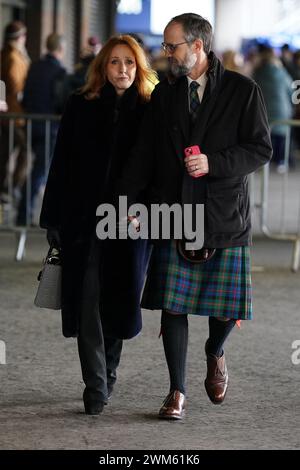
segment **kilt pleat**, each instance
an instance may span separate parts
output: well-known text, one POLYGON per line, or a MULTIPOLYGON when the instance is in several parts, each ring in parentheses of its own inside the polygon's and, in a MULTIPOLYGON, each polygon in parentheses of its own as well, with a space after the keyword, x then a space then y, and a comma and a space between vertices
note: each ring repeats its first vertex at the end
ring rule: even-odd
POLYGON ((162 244, 155 246, 153 250, 142 300, 142 307, 150 310, 163 309, 170 310, 177 313, 230 318, 238 320, 252 320, 252 296, 250 258, 250 247, 238 247, 217 249, 215 254, 208 262, 200 264, 192 264, 185 260, 177 253, 175 241, 166 241, 162 244))

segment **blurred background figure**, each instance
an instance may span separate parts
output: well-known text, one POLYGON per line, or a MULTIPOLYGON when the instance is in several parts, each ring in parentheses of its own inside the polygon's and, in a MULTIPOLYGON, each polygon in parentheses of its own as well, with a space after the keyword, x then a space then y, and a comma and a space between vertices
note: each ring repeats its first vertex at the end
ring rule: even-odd
POLYGON ((141 35, 136 33, 130 32, 127 34, 129 35, 135 39, 138 43, 144 50, 145 52, 146 46, 144 40, 141 35))
POLYGON ((293 61, 293 53, 289 45, 290 44, 283 44, 281 47, 281 56, 280 58, 283 65, 286 70, 291 77, 294 78, 295 69, 293 61))
MULTIPOLYGON (((286 120, 292 118, 293 111, 291 98, 292 92, 292 79, 280 61, 276 56, 273 49, 268 46, 262 46, 260 52, 260 61, 252 76, 261 88, 266 104, 269 123, 278 120, 286 120)), ((286 134, 286 126, 280 125, 272 128, 271 135, 273 150, 273 161, 277 166, 277 172, 284 172, 286 169, 284 163, 284 154, 286 134)))
POLYGON ((157 73, 159 81, 161 81, 166 77, 168 70, 169 67, 168 60, 164 52, 165 51, 160 50, 158 54, 152 56, 152 60, 151 63, 152 67, 157 73))
POLYGON ((232 71, 243 73, 244 60, 243 55, 233 50, 227 50, 223 52, 222 57, 222 63, 225 69, 232 71))
POLYGON ((143 50, 149 63, 152 64, 152 57, 151 50, 145 42, 143 34, 139 33, 140 34, 133 32, 129 32, 125 34, 127 34, 136 40, 136 41, 143 50))
POLYGON ((292 78, 296 79, 294 80, 299 80, 300 78, 300 50, 298 50, 294 52, 293 57, 293 67, 294 67, 293 71, 294 75, 292 78))
MULTIPOLYGON (((26 78, 30 62, 25 46, 26 40, 26 27, 21 21, 13 21, 7 25, 4 31, 4 46, 1 52, 1 79, 5 82, 6 90, 7 112, 18 113, 23 112, 21 101, 26 78)), ((24 121, 19 119, 15 122, 13 138, 14 146, 16 150, 16 159, 13 176, 13 187, 16 195, 19 193, 24 181, 26 177, 26 141, 24 129, 24 121)), ((5 193, 8 191, 7 184, 9 153, 9 134, 8 123, 4 121, 1 125, 0 158, 0 198, 5 200, 7 197, 5 193)))
MULTIPOLYGON (((47 53, 40 59, 32 64, 29 71, 24 90, 23 106, 26 113, 41 114, 61 114, 63 110, 65 97, 63 90, 66 71, 62 64, 65 55, 66 47, 66 42, 63 36, 52 32, 47 38, 46 43, 47 53)), ((31 175, 30 204, 28 208, 29 224, 32 220, 35 199, 45 182, 55 141, 59 123, 54 121, 50 126, 50 136, 48 162, 45 153, 45 121, 41 121, 33 120, 32 127, 32 148, 34 155, 34 161, 31 175)), ((17 218, 17 225, 26 225, 26 209, 27 203, 26 199, 27 190, 26 185, 24 183, 17 218)))
POLYGON ((92 36, 88 38, 87 42, 88 44, 86 57, 90 56, 90 57, 94 58, 100 51, 102 48, 102 44, 97 36, 92 36))
POLYGON ((260 60, 259 54, 256 47, 252 47, 246 54, 244 58, 243 74, 248 77, 252 77, 255 69, 256 69, 260 60))
POLYGON ((7 105, 6 101, 2 100, 0 100, 0 112, 6 112, 8 108, 7 105))
MULTIPOLYGON (((296 161, 296 159, 300 157, 300 127, 295 127, 293 128, 292 129, 292 140, 293 150, 292 148, 293 153, 294 161, 296 161)), ((293 71, 294 75, 292 78, 295 80, 300 80, 300 50, 298 50, 294 52, 293 57, 293 67, 294 67, 293 71)), ((300 120, 300 104, 295 104, 294 107, 294 119, 300 120)))
POLYGON ((74 66, 74 72, 66 77, 65 86, 65 94, 67 98, 72 92, 77 90, 82 87, 85 83, 88 70, 90 65, 102 47, 102 44, 97 36, 90 36, 87 41, 87 46, 81 50, 79 62, 74 66))

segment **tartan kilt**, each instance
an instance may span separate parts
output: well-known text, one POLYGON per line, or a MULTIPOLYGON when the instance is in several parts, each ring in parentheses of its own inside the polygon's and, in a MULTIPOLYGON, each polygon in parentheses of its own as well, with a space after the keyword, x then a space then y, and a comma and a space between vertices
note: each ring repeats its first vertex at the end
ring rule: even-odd
POLYGON ((250 248, 247 246, 217 249, 215 254, 207 263, 193 264, 185 260, 177 253, 176 242, 172 241, 165 241, 160 245, 154 246, 148 271, 148 275, 143 294, 141 306, 146 309, 163 309, 183 314, 193 314, 203 316, 221 317, 239 320, 252 320, 252 295, 250 261, 250 248))

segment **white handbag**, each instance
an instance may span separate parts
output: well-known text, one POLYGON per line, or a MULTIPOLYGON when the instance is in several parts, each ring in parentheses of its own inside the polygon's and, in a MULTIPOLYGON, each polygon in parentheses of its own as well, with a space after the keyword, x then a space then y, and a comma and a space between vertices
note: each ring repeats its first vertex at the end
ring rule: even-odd
POLYGON ((61 309, 61 292, 62 274, 61 259, 60 252, 50 247, 44 263, 43 267, 38 276, 39 284, 34 303, 38 307, 52 309, 57 310, 61 309))

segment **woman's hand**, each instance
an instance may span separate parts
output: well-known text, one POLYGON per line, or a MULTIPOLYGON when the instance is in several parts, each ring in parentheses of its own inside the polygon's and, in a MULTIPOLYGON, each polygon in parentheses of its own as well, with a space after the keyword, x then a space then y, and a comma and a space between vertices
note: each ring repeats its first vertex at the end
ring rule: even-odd
POLYGON ((127 216, 121 218, 118 224, 118 233, 124 235, 124 234, 128 235, 128 230, 129 224, 132 224, 136 231, 139 232, 140 230, 140 224, 138 220, 135 216, 127 216))
POLYGON ((196 178, 205 175, 209 173, 208 157, 204 154, 202 152, 202 154, 187 156, 184 160, 187 171, 189 175, 196 178))
POLYGON ((134 216, 128 216, 128 222, 132 224, 136 231, 139 232, 140 230, 140 223, 138 219, 134 216))

